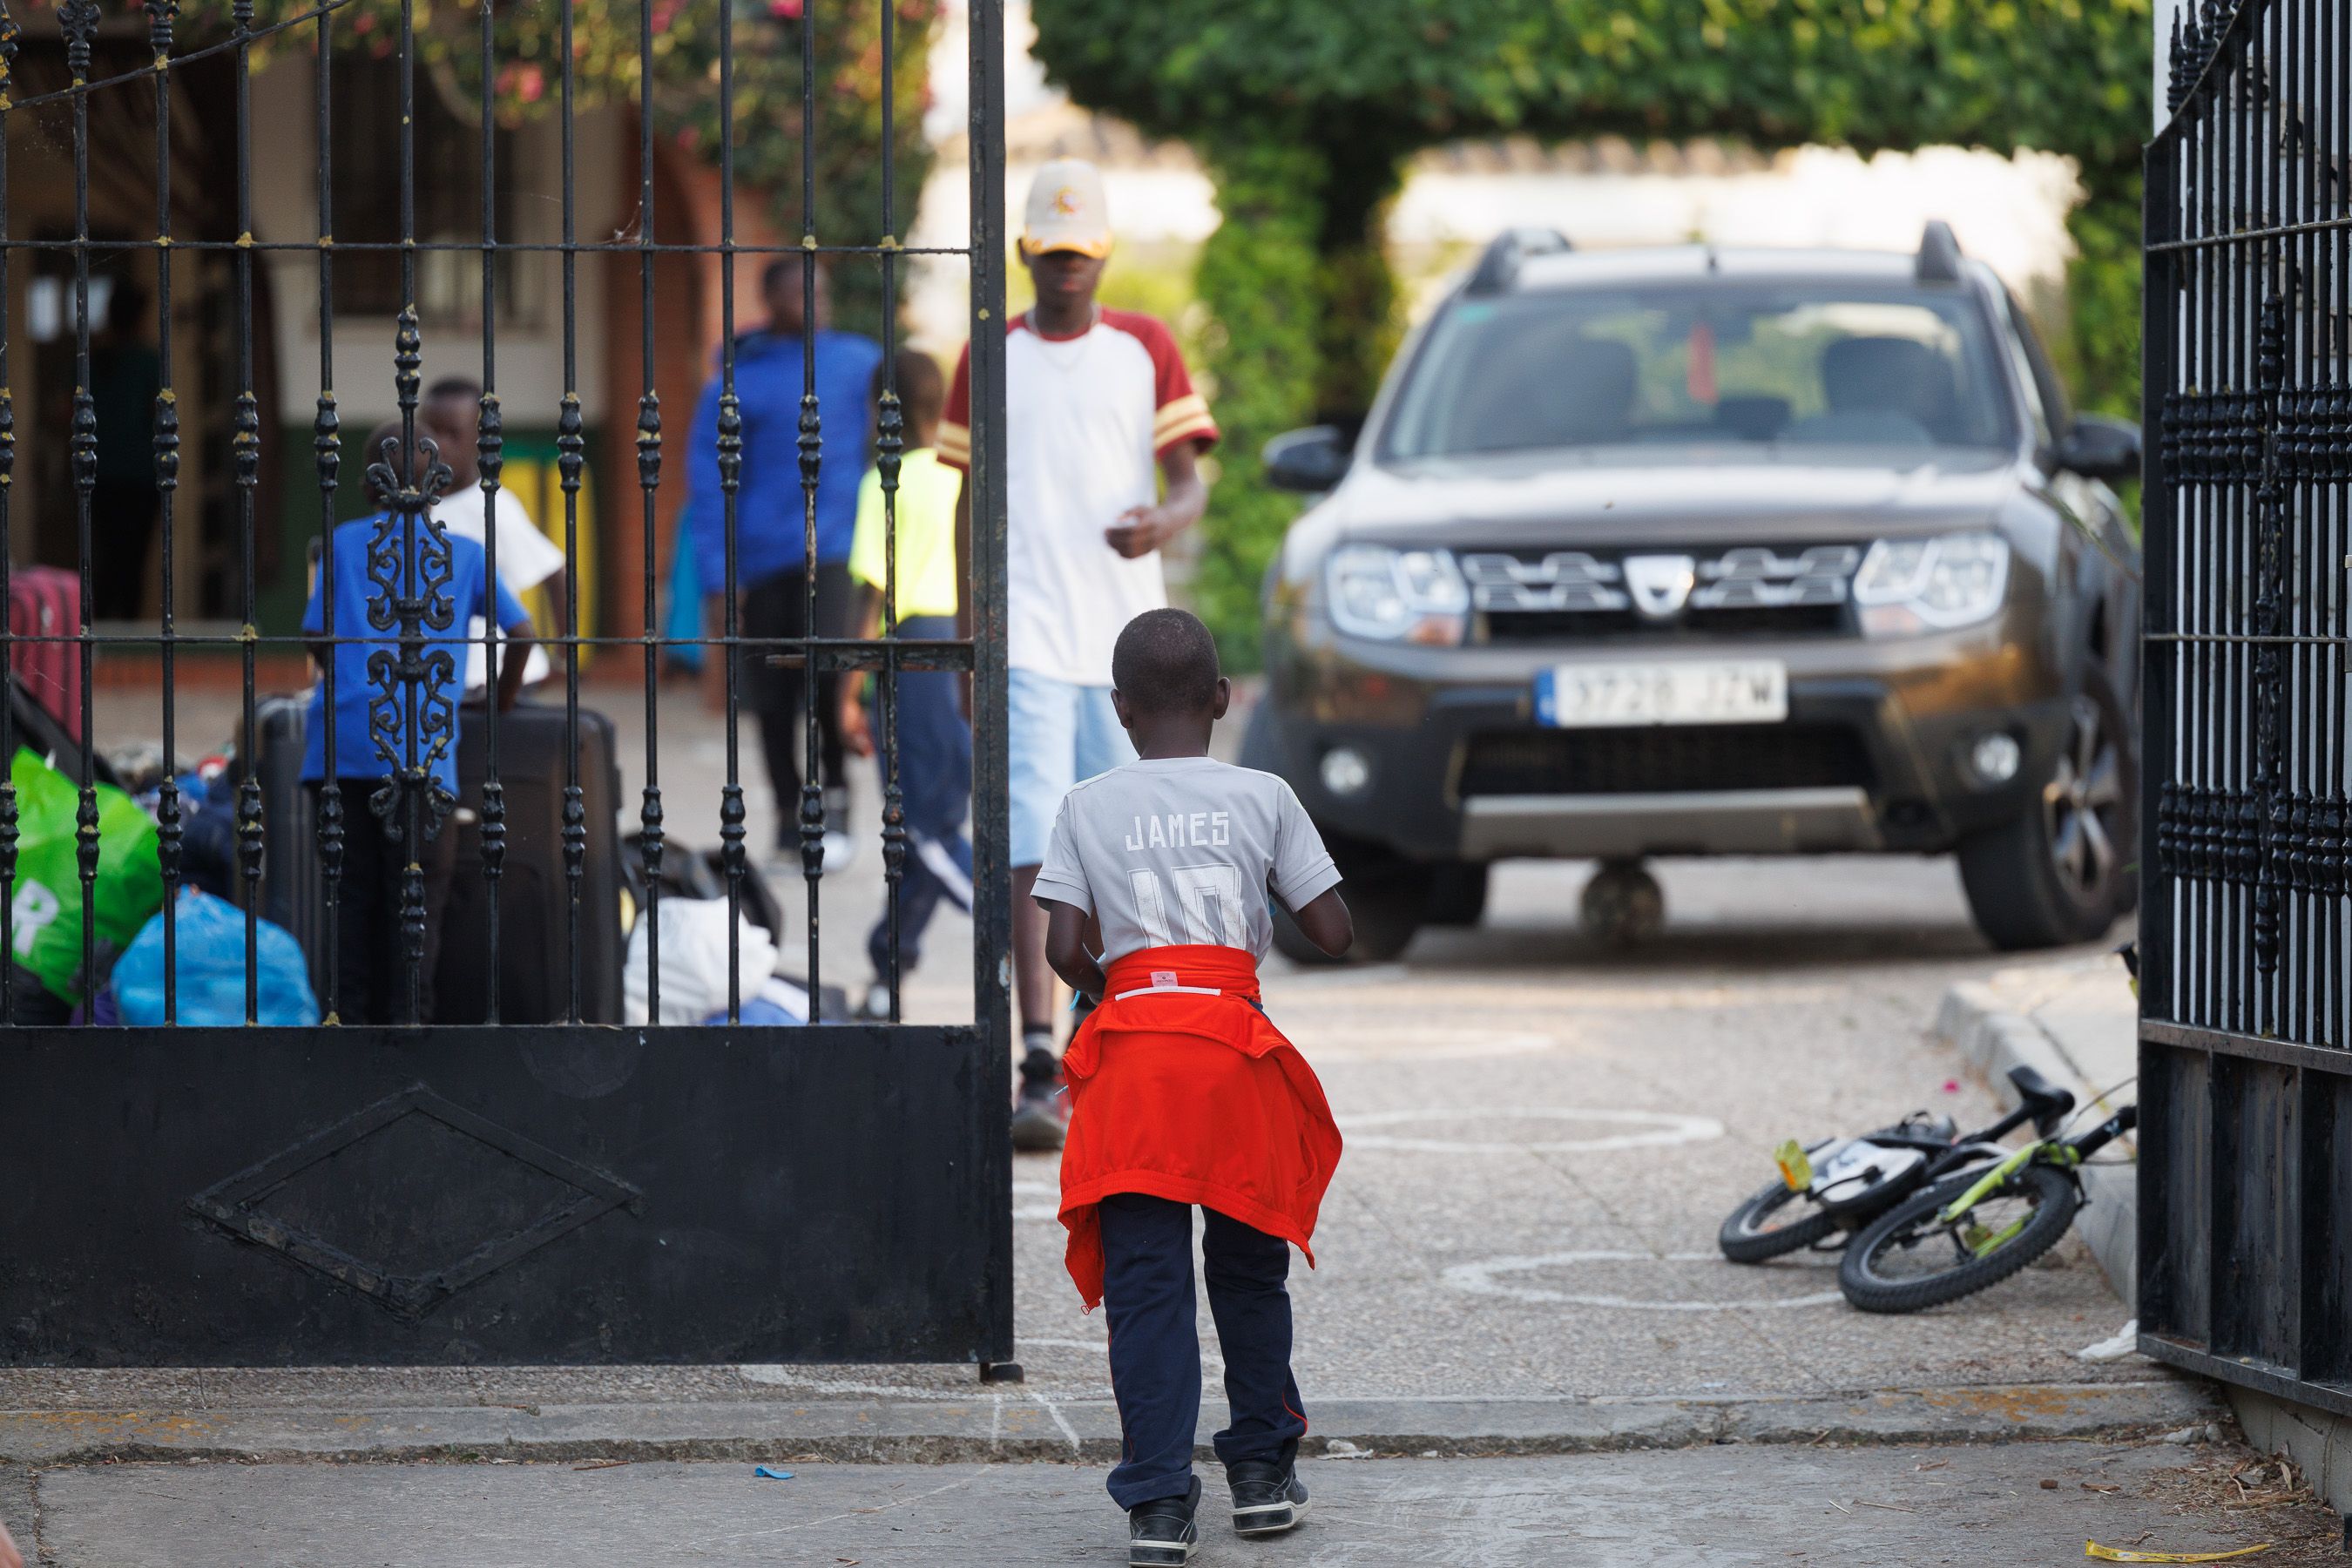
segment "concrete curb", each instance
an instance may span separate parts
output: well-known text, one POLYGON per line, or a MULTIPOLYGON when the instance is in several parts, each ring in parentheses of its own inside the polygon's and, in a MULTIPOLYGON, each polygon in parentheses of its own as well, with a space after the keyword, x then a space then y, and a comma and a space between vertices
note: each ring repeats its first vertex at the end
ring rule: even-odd
MULTIPOLYGON (((1118 1415, 1108 1400, 1055 1401, 1034 1393, 1006 1392, 957 1403, 880 1400, 520 1407, 467 1406, 367 1413, 311 1409, 236 1409, 204 1412, 0 1411, 0 1465, 62 1465, 118 1460, 342 1461, 820 1458, 841 1461, 1116 1460, 1119 1447, 1118 1415)), ((1885 1390, 1807 1397, 1437 1398, 1318 1401, 1308 1452, 1328 1454, 1338 1443, 1369 1452, 1468 1458, 1676 1447, 1716 1443, 1915 1443, 2140 1436, 2203 1426, 2223 1410, 2201 1383, 2168 1374, 2133 1382, 1885 1390)), ((1202 1442, 1226 1419, 1223 1409, 1202 1411, 1202 1442)))
MULTIPOLYGON (((2031 1016, 2006 1009, 1995 990, 1980 983, 1965 982, 1951 986, 1941 1002, 1934 1028, 1936 1036, 1958 1048, 1969 1064, 1983 1072, 2004 1108, 2014 1108, 2019 1100, 2006 1076, 2013 1067, 2027 1066, 2053 1083, 2074 1090, 2079 1105, 2106 1086, 2094 1086, 2057 1041, 2031 1016)), ((2076 1220, 2075 1230, 2088 1245, 2110 1283, 2128 1310, 2136 1312, 2137 1170, 2092 1164, 2080 1172, 2089 1204, 2076 1220)), ((2136 1140, 2127 1138, 2120 1144, 2136 1153, 2136 1140)))

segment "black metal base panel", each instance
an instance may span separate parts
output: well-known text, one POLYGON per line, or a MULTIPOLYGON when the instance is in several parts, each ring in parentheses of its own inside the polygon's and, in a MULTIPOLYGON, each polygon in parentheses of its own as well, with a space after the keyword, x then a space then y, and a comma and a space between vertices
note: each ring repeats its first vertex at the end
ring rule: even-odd
POLYGON ((808 1028, 613 1028, 22 1030, 1 1035, 0 1365, 569 1364, 767 1361, 974 1362, 1012 1358, 1010 1271, 990 1267, 1010 1222, 1010 1162, 1003 1114, 974 1114, 992 1095, 981 1034, 967 1027, 823 1026, 808 1028))
POLYGON ((2352 1052, 2148 1021, 2140 1031, 2139 1310, 2143 1351, 2184 1368, 2340 1413, 2352 1414, 2352 1052))

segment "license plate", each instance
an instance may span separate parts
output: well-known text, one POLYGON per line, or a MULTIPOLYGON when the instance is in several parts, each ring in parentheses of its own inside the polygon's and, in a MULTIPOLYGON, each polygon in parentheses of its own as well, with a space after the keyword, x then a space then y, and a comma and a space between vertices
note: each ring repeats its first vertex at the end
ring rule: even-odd
POLYGON ((1551 727, 1591 727, 1780 721, 1788 716, 1786 666, 1773 659, 1661 663, 1562 665, 1539 672, 1535 686, 1537 721, 1551 727))

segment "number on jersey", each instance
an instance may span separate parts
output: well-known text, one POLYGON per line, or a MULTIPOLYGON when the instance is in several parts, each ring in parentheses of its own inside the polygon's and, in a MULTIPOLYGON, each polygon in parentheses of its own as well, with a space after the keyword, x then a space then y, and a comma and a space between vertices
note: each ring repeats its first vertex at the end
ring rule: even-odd
POLYGON ((1247 949, 1250 945, 1244 890, 1239 869, 1230 864, 1173 868, 1177 905, 1172 912, 1160 879, 1152 869, 1139 868, 1129 871, 1131 890, 1141 922, 1153 945, 1202 944, 1247 949), (1171 914, 1181 914, 1181 935, 1171 914))

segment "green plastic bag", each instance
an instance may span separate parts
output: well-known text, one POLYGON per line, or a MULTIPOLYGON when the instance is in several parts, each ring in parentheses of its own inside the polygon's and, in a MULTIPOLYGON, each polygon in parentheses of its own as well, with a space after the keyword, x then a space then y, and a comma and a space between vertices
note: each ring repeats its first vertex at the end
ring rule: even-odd
MULTIPOLYGON (((82 901, 76 833, 79 787, 28 748, 19 748, 13 760, 10 776, 17 796, 19 840, 12 915, 13 959, 53 994, 69 1003, 80 1003, 91 987, 82 972, 82 901)), ((156 825, 127 793, 100 783, 96 789, 100 849, 94 891, 98 984, 102 984, 115 960, 163 905, 156 825)))

